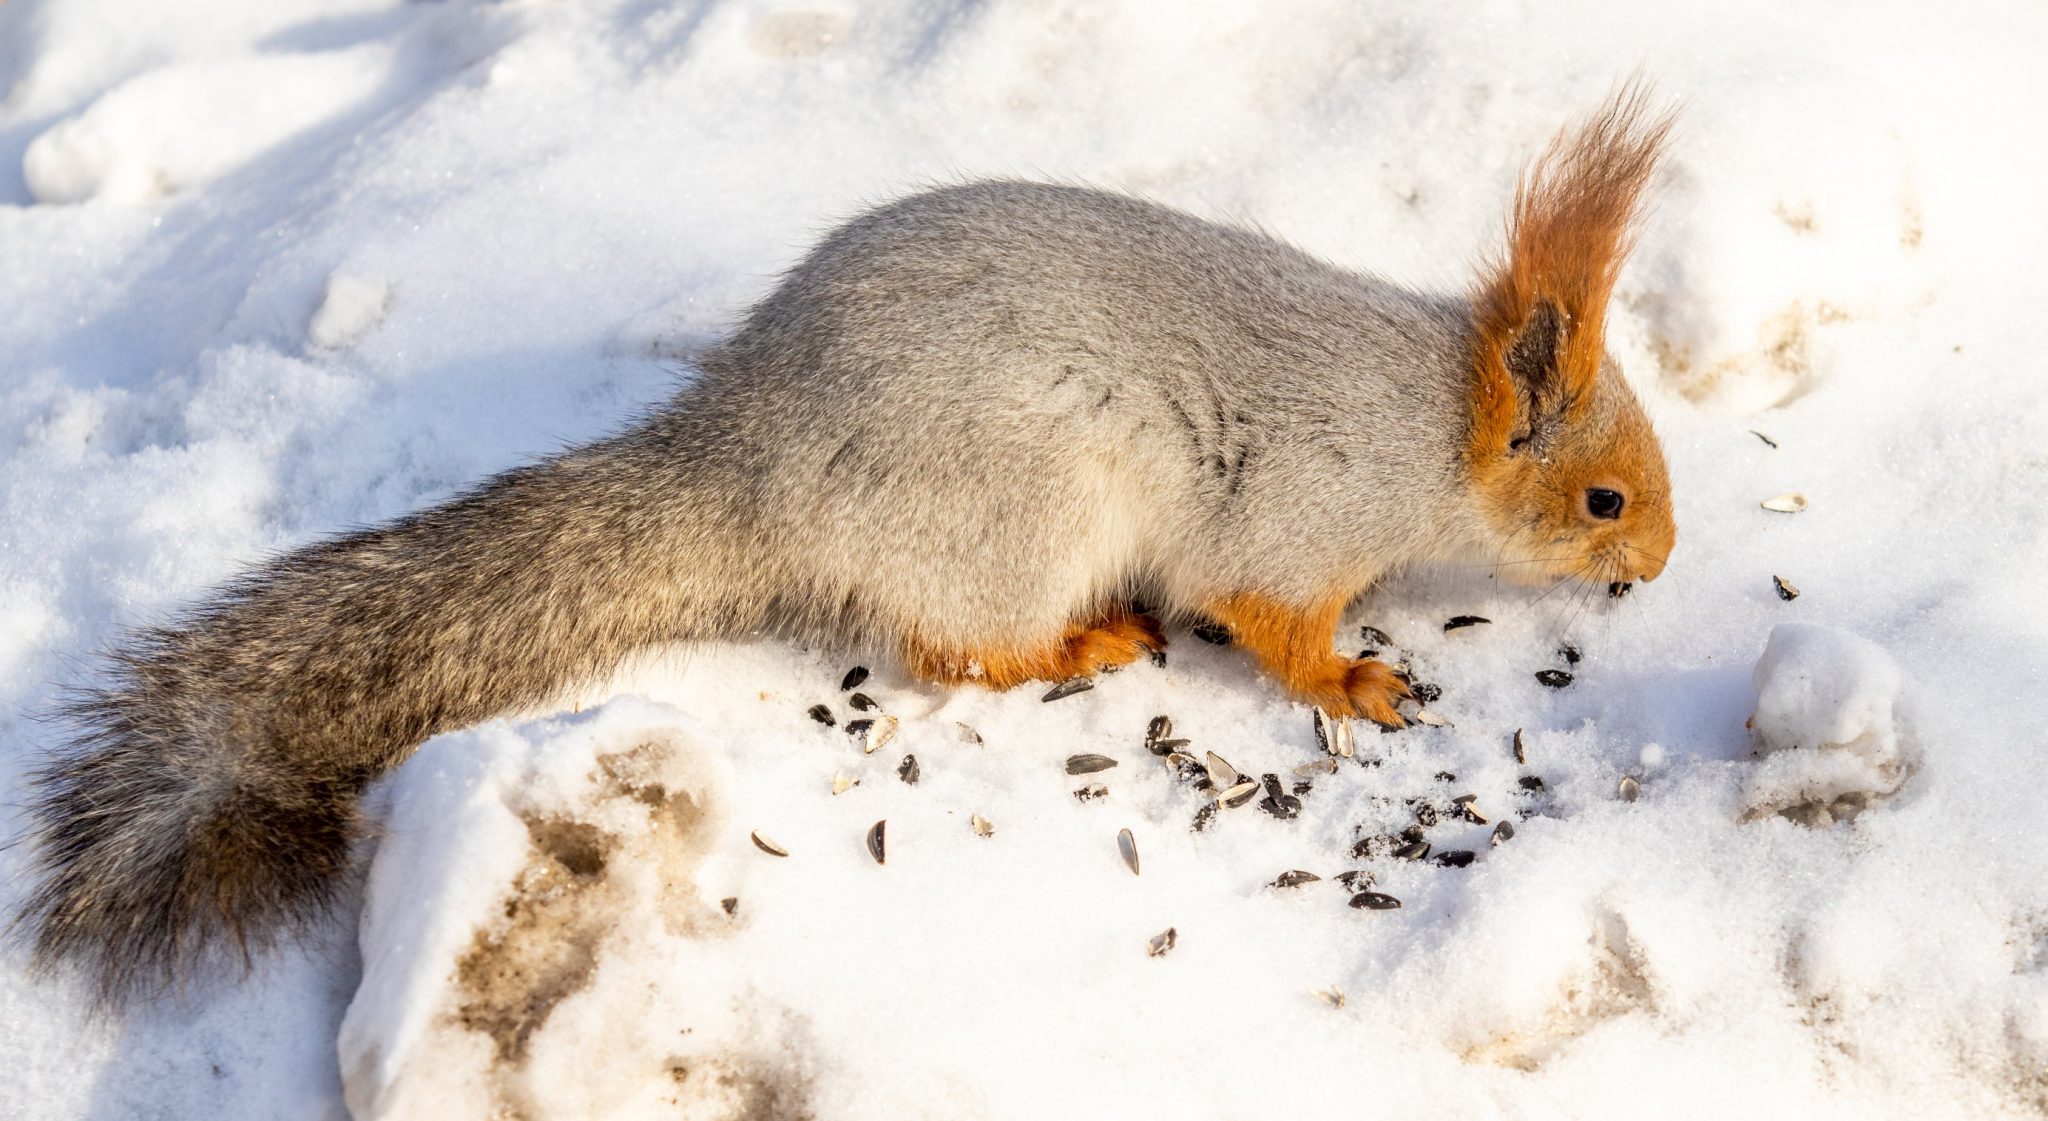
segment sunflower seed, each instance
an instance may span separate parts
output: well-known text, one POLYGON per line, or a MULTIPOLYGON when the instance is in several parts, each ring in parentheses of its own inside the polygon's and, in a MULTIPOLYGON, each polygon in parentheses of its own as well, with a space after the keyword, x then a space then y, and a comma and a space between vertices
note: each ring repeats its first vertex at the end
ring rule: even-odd
POLYGON ((1159 740, 1148 744, 1148 748, 1154 755, 1165 756, 1189 745, 1191 741, 1183 738, 1172 738, 1159 740))
POLYGON ((863 712, 880 710, 879 704, 866 694, 856 692, 849 697, 848 702, 852 708, 863 712))
POLYGON ((1364 891, 1353 896, 1349 905, 1357 909, 1386 910, 1397 909, 1402 906, 1400 900, 1388 894, 1371 891, 1364 891))
POLYGON ((1138 875, 1140 871, 1140 864, 1134 836, 1127 827, 1119 831, 1117 839, 1119 852, 1124 862, 1134 875, 1138 875))
POLYGON ((1763 509, 1775 512, 1794 513, 1805 510, 1809 504, 1806 496, 1798 492, 1788 492, 1763 500, 1760 504, 1763 509))
POLYGON ((809 718, 825 726, 830 727, 836 725, 836 720, 828 705, 819 704, 811 707, 808 711, 809 718))
POLYGON ((868 668, 864 666, 854 666, 843 678, 840 687, 842 691, 849 691, 857 688, 868 680, 870 674, 868 668))
POLYGON ((1375 881, 1373 874, 1367 869, 1350 870, 1340 874, 1336 878, 1337 882, 1348 891, 1356 892, 1371 887, 1375 881))
POLYGON ((1337 749, 1333 724, 1331 716, 1318 704, 1312 710, 1312 726, 1318 747, 1326 755, 1337 755, 1337 749))
POLYGON ((1084 803, 1106 797, 1109 788, 1102 784, 1090 784, 1077 789, 1073 793, 1077 800, 1084 803))
POLYGON ((1248 802, 1259 791, 1259 783, 1252 780, 1245 780, 1225 789, 1216 800, 1227 808, 1237 808, 1248 802))
POLYGON ((978 836, 986 838, 992 836, 994 832, 994 827, 988 819, 979 814, 973 814, 970 820, 972 829, 978 836))
POLYGON ((1336 753, 1338 757, 1349 759, 1355 757, 1355 746, 1351 722, 1347 720, 1340 720, 1337 724, 1335 730, 1335 736, 1337 748, 1336 753))
POLYGON ((1070 775, 1080 775, 1100 772, 1118 766, 1118 760, 1099 754, 1083 753, 1069 756, 1064 763, 1066 773, 1070 775))
POLYGON ((897 769, 897 773, 900 780, 909 785, 916 785, 921 777, 921 768, 914 754, 905 754, 897 769))
POLYGON ((1162 740, 1172 736, 1172 721, 1168 716, 1160 715, 1152 718, 1148 724, 1146 735, 1146 743, 1148 748, 1162 740))
POLYGON ((775 857, 785 857, 789 855, 788 851, 756 831, 750 834, 750 838, 753 844, 763 852, 775 857))
POLYGON ((1371 645, 1382 648, 1392 647, 1396 644, 1387 633, 1371 625, 1363 625, 1360 632, 1362 640, 1371 645))
POLYGON ((863 718, 848 721, 844 729, 849 736, 860 736, 866 734, 873 726, 875 722, 872 718, 863 718))
POLYGON ((736 897, 727 897, 720 900, 720 905, 725 914, 729 917, 735 917, 739 904, 739 899, 736 897))
POLYGON ((1435 855, 1432 862, 1439 866, 1446 867, 1461 868, 1469 866, 1475 858, 1475 853, 1469 850, 1446 850, 1435 855))
POLYGON ((1168 662, 1167 650, 1147 647, 1149 660, 1157 668, 1165 668, 1168 662))
POLYGON ((984 741, 978 731, 964 723, 956 722, 957 735, 961 742, 971 744, 975 746, 982 746, 984 741))
POLYGON ((1461 629, 1481 624, 1487 624, 1491 622, 1489 618, 1472 615, 1459 615, 1451 618, 1442 626, 1445 632, 1461 629))
POLYGON ((1313 995, 1333 1009, 1340 1010, 1345 1006, 1346 998, 1344 991, 1339 987, 1334 985, 1326 990, 1312 990, 1313 995))
POLYGON ((1203 641, 1212 645, 1225 646, 1229 645, 1232 640, 1231 632, 1227 627, 1213 623, 1205 623, 1191 628, 1193 635, 1203 641))
POLYGON ((1094 688, 1094 680, 1088 677, 1073 677, 1059 683, 1044 694, 1041 699, 1044 702, 1053 702, 1094 688))
POLYGON ((1219 809, 1219 803, 1212 801, 1204 804, 1198 808, 1191 824, 1192 830, 1199 833, 1205 831, 1213 821, 1219 809))
POLYGON ((1576 665, 1582 660, 1582 652, 1578 646, 1569 642, 1564 642, 1558 649, 1557 654, 1564 659, 1568 665, 1576 665))
POLYGON ((1552 669, 1538 670, 1534 676, 1542 684, 1553 689, 1561 689, 1571 684, 1574 679, 1572 674, 1565 671, 1552 669))
POLYGON ((1489 841, 1490 847, 1496 847, 1513 837, 1516 831, 1514 825, 1509 820, 1503 820, 1495 826, 1489 841))
POLYGON ((1428 709, 1419 709, 1413 716, 1414 721, 1433 727, 1453 727, 1452 722, 1428 709))
POLYGON ((1330 757, 1294 767, 1292 773, 1298 776, 1310 776, 1318 774, 1335 774, 1339 766, 1338 760, 1334 757, 1330 757))
POLYGON ((1465 819, 1472 824, 1485 825, 1490 824, 1492 820, 1476 809, 1476 796, 1466 796, 1474 800, 1460 802, 1460 809, 1465 819))
POLYGON ((1290 820, 1299 814, 1302 804, 1299 798, 1288 793, 1280 786, 1277 776, 1269 774, 1264 776, 1268 792, 1268 796, 1260 801, 1259 809, 1281 820, 1290 820))
POLYGON ((856 724, 869 725, 860 730, 863 740, 862 746, 864 754, 871 754, 892 740, 901 724, 894 716, 883 716, 870 721, 857 721, 849 722, 848 727, 849 732, 853 731, 856 724))
POLYGON ((866 843, 868 851, 878 864, 884 864, 886 859, 885 832, 886 820, 878 820, 866 834, 866 843))
POLYGON ((1442 688, 1434 683, 1418 682, 1411 682, 1408 687, 1411 696, 1421 705, 1426 705, 1434 703, 1442 696, 1442 688))
POLYGON ((1618 791, 1619 797, 1626 802, 1634 802, 1638 799, 1640 792, 1640 783, 1634 776, 1624 776, 1620 781, 1618 791))
POLYGON ((1526 757, 1523 730, 1518 728, 1514 734, 1512 744, 1514 758, 1517 764, 1526 765, 1526 757))
POLYGON ((1427 857, 1431 850, 1430 844, 1426 841, 1417 840, 1404 845, 1394 850, 1391 854, 1395 859, 1421 860, 1427 857))
POLYGON ((1301 870, 1291 870, 1280 874, 1269 886, 1280 889, 1293 888, 1305 883, 1320 881, 1321 877, 1313 873, 1301 870))
POLYGON ((1208 777, 1217 790, 1225 790, 1235 786, 1241 779, 1239 772, 1231 765, 1214 752, 1206 752, 1206 768, 1208 777))
POLYGON ((1158 957, 1164 955, 1174 947, 1177 941, 1177 932, 1175 928, 1170 927, 1164 931, 1150 939, 1148 943, 1148 957, 1158 957))
POLYGON ((832 781, 832 793, 836 796, 859 784, 859 780, 835 771, 832 781))
POLYGON ((1776 593, 1780 599, 1789 602, 1799 597, 1800 589, 1786 581, 1781 577, 1773 575, 1772 579, 1776 593))
POLYGON ((1355 859, 1371 859, 1381 851, 1395 846, 1396 839, 1377 835, 1363 838, 1356 842, 1351 849, 1351 856, 1355 859))
POLYGON ((1544 780, 1540 776, 1534 775, 1523 775, 1518 780, 1518 785, 1525 791, 1532 792, 1540 792, 1546 789, 1544 780))
POLYGON ((1414 815, 1416 824, 1426 829, 1435 827, 1439 822, 1439 815, 1436 807, 1427 802, 1416 803, 1412 798, 1409 802, 1414 805, 1414 815))

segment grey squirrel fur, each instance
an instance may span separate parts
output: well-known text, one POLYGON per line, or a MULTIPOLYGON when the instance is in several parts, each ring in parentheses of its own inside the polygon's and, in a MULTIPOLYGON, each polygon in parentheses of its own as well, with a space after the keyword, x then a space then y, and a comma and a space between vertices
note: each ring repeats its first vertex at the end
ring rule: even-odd
POLYGON ((429 737, 557 696, 644 648, 771 631, 895 653, 928 677, 1003 685, 1053 666, 1092 671, 1164 643, 1157 623, 1122 606, 1142 600, 1169 618, 1221 617, 1296 695, 1390 722, 1405 685, 1378 663, 1339 658, 1324 619, 1387 572, 1415 563, 1579 553, 1538 576, 1624 581, 1654 578, 1671 546, 1668 483, 1647 420, 1603 351, 1587 293, 1545 289, 1543 253, 1591 255, 1611 286, 1632 208, 1664 133, 1632 93, 1613 102, 1524 179, 1506 258, 1474 295, 1428 295, 1332 266, 1270 237, 1103 191, 1025 182, 978 182, 915 194, 845 223, 793 268, 665 407, 626 432, 501 474, 444 504, 264 562, 167 623, 133 632, 68 708, 79 734, 39 777, 32 813, 39 879, 22 912, 40 966, 79 965, 108 1002, 150 993, 251 954, 324 912, 349 864, 360 792, 429 737), (1581 481, 1598 477, 1630 493, 1621 522, 1587 519, 1581 481), (1590 319, 1597 371, 1572 373, 1570 343, 1590 319), (1526 254, 1534 295, 1513 287, 1526 254))

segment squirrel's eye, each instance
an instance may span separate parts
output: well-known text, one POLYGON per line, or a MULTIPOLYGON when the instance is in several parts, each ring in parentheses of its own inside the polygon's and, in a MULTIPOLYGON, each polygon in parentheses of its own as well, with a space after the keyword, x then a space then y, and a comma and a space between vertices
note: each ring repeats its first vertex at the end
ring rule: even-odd
POLYGON ((1586 508, 1593 517, 1604 519, 1618 519, 1623 511, 1625 500, 1622 494, 1614 490, 1596 487, 1586 490, 1586 508))

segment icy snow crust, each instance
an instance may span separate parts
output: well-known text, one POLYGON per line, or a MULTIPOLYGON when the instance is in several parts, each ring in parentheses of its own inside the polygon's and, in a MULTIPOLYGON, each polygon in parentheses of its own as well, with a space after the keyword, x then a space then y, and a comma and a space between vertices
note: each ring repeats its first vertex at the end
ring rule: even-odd
MULTIPOLYGON (((1619 603, 1508 590, 1473 572, 1411 572, 1374 591, 1345 624, 1388 631, 1454 727, 1358 736, 1362 764, 1319 777, 1290 822, 1245 805, 1192 833, 1201 797, 1143 750, 1151 716, 1253 775, 1313 761, 1311 721, 1229 651, 1177 634, 1168 667, 1136 666, 1064 701, 918 687, 880 652, 807 650, 768 640, 656 655, 580 699, 432 742, 371 800, 381 827, 355 908, 254 969, 117 1021, 93 1020, 77 986, 29 979, 17 945, 0 971, 0 1115, 31 1118, 432 1116, 1239 1117, 1440 1111, 1475 1117, 1997 1117, 2048 1112, 2048 868, 2043 868, 2048 442, 2041 215, 2044 17, 2033 5, 1433 5, 644 3, 11 0, 0 23, 0 784, 11 837, 24 773, 60 730, 32 720, 123 626, 161 617, 262 554, 441 500, 476 478, 625 423, 830 223, 921 183, 997 173, 1085 180, 1267 228, 1325 256, 1425 286, 1459 285, 1496 230, 1519 163, 1639 64, 1688 108, 1656 212, 1610 314, 1610 343, 1654 412, 1672 463, 1682 540, 1668 574, 1619 603), (1773 729, 1859 710, 1845 743, 1876 732, 1912 762, 1897 790, 1846 822, 1756 811, 1773 766, 1810 774, 1827 749, 1773 729), (1515 838, 1442 814, 1430 843, 1479 853, 1463 870, 1350 853, 1464 792, 1515 838), (903 731, 875 755, 806 717, 857 661, 903 731), (1774 702, 1765 644, 1833 689, 1833 708, 1774 702), (1352 910, 1337 874, 1367 869, 1400 910, 1352 910), (546 1015, 524 1023, 492 985, 539 977, 546 1015), (1782 623, 1818 623, 1860 636, 1779 649, 1782 623), (1585 652, 1562 691, 1535 682, 1568 638, 1585 652), (1091 777, 1062 772, 1077 751, 1119 760, 1091 777), (1792 516, 1757 507, 1787 489, 1813 500, 1792 516), (1144 874, 1118 860, 1118 829, 1133 830, 1144 874), (1290 868, 1324 878, 1283 892, 1265 885, 1290 868), (861 840, 887 819, 886 866, 861 840), (1456 613, 1496 621, 1445 635, 1456 613)), ((25 850, 0 850, 0 908, 20 897, 25 850)))

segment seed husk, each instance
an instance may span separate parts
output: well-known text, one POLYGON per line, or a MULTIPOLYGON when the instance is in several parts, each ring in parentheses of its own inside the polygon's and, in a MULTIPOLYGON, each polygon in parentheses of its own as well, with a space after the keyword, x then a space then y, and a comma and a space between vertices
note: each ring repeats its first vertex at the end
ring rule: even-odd
POLYGON ((869 852, 877 864, 884 864, 886 860, 886 848, 885 839, 886 819, 876 821, 866 834, 866 844, 869 852))
POLYGON ((1083 753, 1069 756, 1064 763, 1066 773, 1070 775, 1081 775, 1101 772, 1118 766, 1118 760, 1104 755, 1089 753, 1083 753))
POLYGON ((835 772, 832 779, 832 793, 836 796, 859 784, 859 780, 840 772, 835 772))
POLYGON ((1490 847, 1496 847, 1515 836, 1515 828, 1512 822, 1504 819, 1496 825, 1490 837, 1489 842, 1490 847))
POLYGON ((1083 676, 1070 678, 1055 685, 1041 697, 1043 703, 1057 701, 1094 688, 1094 679, 1083 676))
POLYGON ((1561 689, 1570 685, 1574 679, 1572 674, 1563 670, 1545 669, 1535 673, 1535 678, 1542 684, 1553 689, 1561 689))
POLYGON ((884 716, 871 720, 860 720, 849 722, 847 730, 862 737, 862 749, 865 754, 871 754, 889 742, 897 732, 900 722, 894 716, 884 716), (861 726, 856 731, 856 725, 861 726))
POLYGON ((1775 512, 1788 513, 1801 512, 1808 507, 1808 499, 1804 494, 1797 492, 1788 492, 1763 500, 1760 505, 1763 509, 1775 512))
POLYGON ((973 831, 979 836, 984 838, 991 837, 995 831, 991 821, 979 814, 973 814, 970 820, 973 831))
POLYGON ((1403 845, 1393 851, 1391 855, 1396 859, 1419 860, 1426 859, 1432 848, 1427 841, 1416 840, 1403 845))
POLYGON ((1206 768, 1209 779, 1217 790, 1226 790, 1237 785, 1241 778, 1239 772, 1230 764, 1214 752, 1206 752, 1206 768))
POLYGON ((1100 783, 1087 785, 1077 789, 1073 793, 1077 800, 1084 803, 1106 797, 1109 788, 1100 783))
MULTIPOLYGON (((1145 740, 1148 748, 1172 736, 1172 722, 1169 716, 1163 715, 1152 717, 1148 724, 1145 740)), ((1164 754, 1155 750, 1154 754, 1164 754)))
POLYGON ((1247 779, 1224 790, 1216 800, 1227 808, 1236 808, 1245 804, 1258 792, 1260 783, 1247 779))
POLYGON ((1359 909, 1382 910, 1398 909, 1402 906, 1401 901, 1388 894, 1372 891, 1364 891, 1353 896, 1349 904, 1353 908, 1359 909))
POLYGON ((857 688, 867 681, 870 675, 868 667, 857 665, 848 671, 843 678, 840 687, 842 691, 849 691, 857 688))
POLYGON ((1468 822, 1480 825, 1490 824, 1492 820, 1476 809, 1476 796, 1467 795, 1465 800, 1458 803, 1463 815, 1468 822))
POLYGON ((1169 927, 1164 931, 1148 940, 1148 957, 1158 957, 1164 955, 1174 947, 1177 941, 1177 928, 1169 927))
POLYGON ((1461 868, 1469 866, 1475 858, 1476 854, 1469 850, 1446 850, 1435 855, 1432 862, 1443 867, 1461 868))
POLYGON ((1321 706, 1317 705, 1312 708, 1312 726, 1318 747, 1325 755, 1336 755, 1335 737, 1331 718, 1321 706))
POLYGON ((956 722, 957 735, 961 742, 968 743, 978 747, 983 745, 983 740, 980 734, 972 727, 964 723, 956 722))
POLYGON ((739 901, 738 897, 728 897, 721 899, 720 904, 723 911, 730 917, 735 916, 739 905, 739 901))
POLYGON ((1443 629, 1447 632, 1482 624, 1487 624, 1491 622, 1490 618, 1473 615, 1459 615, 1451 618, 1445 623, 1443 629))
POLYGON ((1789 602, 1796 599, 1801 594, 1799 589, 1779 576, 1773 575, 1772 579, 1775 591, 1780 599, 1789 602))
POLYGON ((1134 836, 1127 827, 1119 831, 1117 839, 1119 852, 1125 864, 1135 876, 1140 872, 1140 864, 1134 836))
POLYGON ((1425 725, 1435 727, 1453 727, 1452 723, 1447 719, 1426 708, 1417 711, 1413 716, 1414 721, 1425 725))
POLYGON ((789 855, 788 851, 756 831, 750 834, 751 841, 757 848, 771 856, 784 857, 789 855))
POLYGON ((863 712, 880 710, 879 704, 866 694, 857 692, 848 698, 848 702, 852 708, 863 712))
POLYGON ((1362 640, 1371 645, 1381 648, 1393 647, 1395 643, 1387 633, 1371 625, 1363 625, 1360 632, 1362 640))
POLYGON ((914 754, 906 754, 898 765, 897 772, 899 779, 907 785, 916 785, 921 777, 921 768, 914 754))
POLYGON ((1433 683, 1423 682, 1411 682, 1408 687, 1411 696, 1421 705, 1427 705, 1436 702, 1442 696, 1442 690, 1440 686, 1433 683))
POLYGON ((808 717, 825 726, 830 727, 836 725, 836 719, 829 707, 823 704, 817 704, 807 710, 808 717))
POLYGON ((1518 728, 1513 735, 1512 746, 1514 758, 1518 765, 1526 765, 1526 755, 1523 730, 1518 728))
POLYGON ((1199 833, 1205 831, 1213 821, 1219 810, 1219 803, 1212 801, 1203 804, 1195 813, 1191 826, 1192 830, 1199 833))
POLYGON ((1439 815, 1435 806, 1425 801, 1414 805, 1415 824, 1425 829, 1435 827, 1439 822, 1439 815))
POLYGON ((1640 792, 1640 782, 1633 776, 1624 776, 1620 781, 1618 791, 1619 797, 1626 802, 1634 802, 1638 799, 1640 792))
POLYGON ((1301 870, 1290 870, 1277 877, 1269 886, 1280 889, 1284 889, 1296 887, 1302 884, 1319 881, 1321 877, 1313 873, 1301 870))
POLYGON ((1312 990, 1313 994, 1320 1000, 1333 1009, 1340 1010, 1345 1006, 1346 998, 1344 991, 1338 986, 1333 985, 1328 990, 1312 990))
POLYGON ((1525 791, 1532 792, 1540 792, 1546 789, 1544 780, 1540 776, 1534 775, 1523 775, 1518 780, 1518 785, 1525 791))
POLYGON ((1213 623, 1204 623, 1191 628, 1195 637, 1209 644, 1220 646, 1228 646, 1232 640, 1231 632, 1227 627, 1213 623))
POLYGON ((1337 758, 1331 757, 1294 767, 1291 772, 1298 776, 1311 776, 1319 774, 1335 774, 1339 766, 1337 758))

